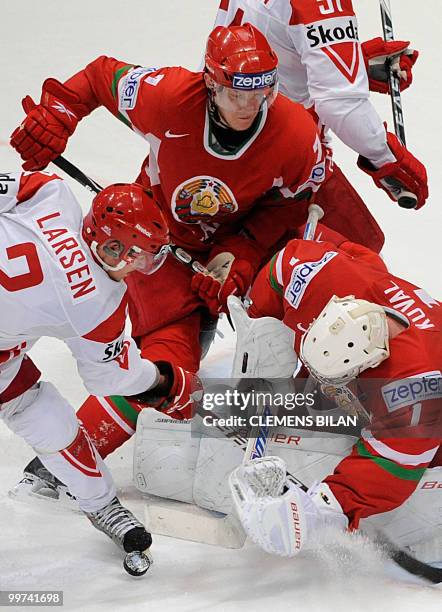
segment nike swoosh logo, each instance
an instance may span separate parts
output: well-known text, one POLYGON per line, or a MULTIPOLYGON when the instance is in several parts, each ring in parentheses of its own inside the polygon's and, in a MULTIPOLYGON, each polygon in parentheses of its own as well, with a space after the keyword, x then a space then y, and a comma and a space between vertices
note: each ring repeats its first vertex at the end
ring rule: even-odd
POLYGON ((179 138, 188 136, 191 134, 174 134, 169 131, 171 130, 167 130, 165 133, 165 136, 168 138, 179 138))

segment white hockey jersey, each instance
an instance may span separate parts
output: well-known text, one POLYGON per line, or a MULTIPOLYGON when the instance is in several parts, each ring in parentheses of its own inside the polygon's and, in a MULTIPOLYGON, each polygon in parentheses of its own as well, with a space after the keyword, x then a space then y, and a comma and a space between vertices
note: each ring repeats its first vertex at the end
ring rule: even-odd
POLYGON ((351 0, 221 0, 215 25, 237 25, 248 22, 257 27, 267 38, 279 58, 278 71, 281 92, 291 99, 315 110, 322 124, 333 131, 342 141, 358 153, 369 159, 377 166, 395 160, 386 143, 385 129, 380 118, 369 101, 368 79, 358 35, 358 25, 351 0))
POLYGON ((81 237, 82 217, 80 206, 67 186, 58 176, 45 173, 12 172, 0 175, 0 402, 12 399, 15 387, 19 393, 24 391, 20 375, 30 361, 25 354, 42 335, 64 339, 76 359, 80 375, 90 393, 98 395, 120 394, 129 395, 144 391, 154 384, 156 377, 156 368, 151 362, 141 359, 133 340, 124 334, 127 304, 125 282, 115 282, 96 264, 81 237))

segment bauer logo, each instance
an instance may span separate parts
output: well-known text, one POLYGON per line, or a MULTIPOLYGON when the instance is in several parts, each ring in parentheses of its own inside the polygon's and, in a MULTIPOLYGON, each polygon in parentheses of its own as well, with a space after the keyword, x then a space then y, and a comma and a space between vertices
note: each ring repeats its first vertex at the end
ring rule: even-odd
POLYGON ((337 252, 330 251, 324 254, 324 255, 320 260, 311 262, 305 262, 297 266, 293 269, 290 282, 285 293, 285 299, 297 310, 305 291, 310 282, 331 259, 337 255, 337 252))
POLYGON ((276 69, 269 72, 253 74, 234 74, 233 77, 232 84, 234 89, 250 90, 271 87, 275 84, 277 73, 276 69))
POLYGON ((141 81, 144 76, 157 70, 157 68, 138 68, 130 71, 121 83, 120 87, 119 106, 119 110, 131 110, 135 107, 139 88, 141 81))
POLYGON ((439 371, 434 371, 418 374, 412 377, 396 381, 387 385, 383 386, 381 390, 383 398, 389 412, 391 412, 416 403, 428 400, 442 399, 442 373, 439 371))
POLYGON ((358 30, 356 22, 350 18, 335 18, 327 21, 327 25, 323 25, 323 21, 319 26, 315 23, 306 26, 306 33, 310 48, 318 48, 343 42, 353 42, 358 40, 358 30))

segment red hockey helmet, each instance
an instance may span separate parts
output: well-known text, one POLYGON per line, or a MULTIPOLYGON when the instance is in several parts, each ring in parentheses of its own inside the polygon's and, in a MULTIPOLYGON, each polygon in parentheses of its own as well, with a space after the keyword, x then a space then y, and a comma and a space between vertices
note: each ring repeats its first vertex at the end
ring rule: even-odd
POLYGON ((208 39, 205 56, 205 65, 206 71, 217 84, 232 88, 247 91, 272 87, 277 83, 277 69, 278 59, 276 54, 272 49, 264 35, 251 24, 247 23, 240 26, 232 26, 228 27, 218 26, 212 31, 208 39))
POLYGON ((167 257, 169 240, 168 226, 159 207, 150 193, 143 189, 141 185, 133 183, 131 184, 114 184, 105 188, 94 198, 91 208, 83 221, 83 238, 91 249, 94 255, 105 270, 116 271, 121 269, 128 263, 138 262, 137 269, 147 274, 151 274, 159 268, 167 257), (105 253, 115 259, 115 266, 109 266, 98 254, 97 247, 103 247, 105 253))

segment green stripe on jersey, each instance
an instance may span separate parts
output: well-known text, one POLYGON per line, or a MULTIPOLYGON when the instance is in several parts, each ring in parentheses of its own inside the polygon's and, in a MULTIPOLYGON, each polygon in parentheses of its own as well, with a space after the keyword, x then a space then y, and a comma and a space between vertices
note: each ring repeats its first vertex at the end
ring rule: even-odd
POLYGON ((281 286, 278 282, 275 274, 275 270, 276 260, 279 254, 279 252, 272 257, 272 258, 270 262, 269 279, 270 284, 273 289, 279 294, 282 295, 283 291, 281 286))
POLYGON ((420 481, 426 468, 414 468, 401 466, 391 460, 381 457, 373 455, 365 446, 361 440, 359 440, 356 445, 357 451, 360 456, 370 459, 382 469, 388 472, 399 479, 420 481))
POLYGON ((119 411, 125 418, 128 421, 135 427, 139 413, 126 399, 121 396, 109 396, 109 398, 113 404, 117 407, 119 411))
MULTIPOLYGON (((117 108, 118 106, 118 84, 122 76, 134 67, 133 65, 127 65, 117 70, 112 81, 111 88, 112 96, 117 102, 117 108)), ((129 127, 132 128, 131 124, 128 120, 122 113, 118 112, 118 118, 129 127)))

